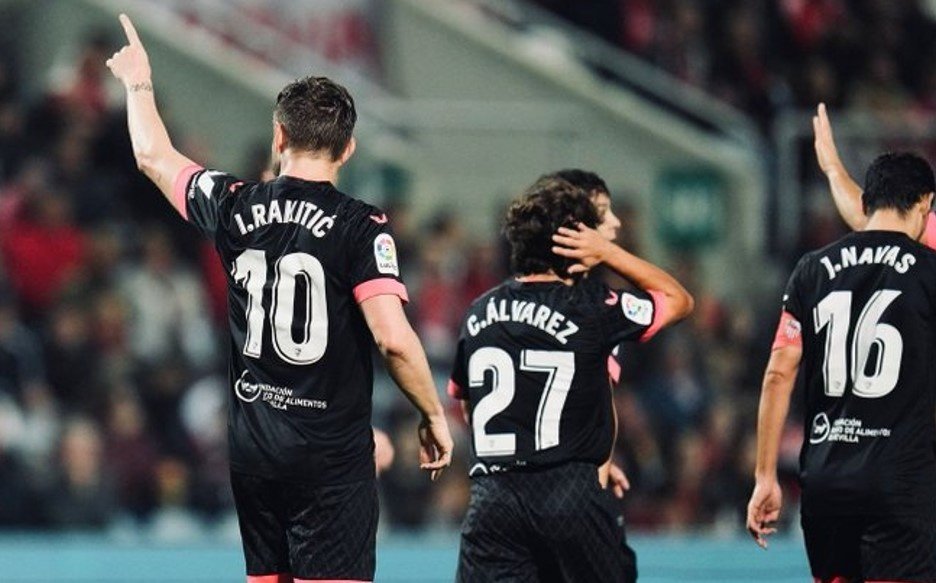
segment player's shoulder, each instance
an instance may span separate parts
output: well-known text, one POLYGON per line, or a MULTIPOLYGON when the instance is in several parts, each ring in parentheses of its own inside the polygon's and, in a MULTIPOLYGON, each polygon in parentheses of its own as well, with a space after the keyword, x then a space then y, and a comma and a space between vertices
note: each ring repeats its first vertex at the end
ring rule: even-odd
POLYGON ((356 198, 334 188, 331 193, 338 198, 335 208, 335 215, 336 223, 342 225, 344 233, 351 238, 370 238, 384 231, 389 227, 390 219, 384 210, 379 207, 356 198))
POLYGON ((335 211, 339 218, 354 222, 366 220, 378 224, 383 224, 389 220, 383 210, 377 206, 364 201, 333 187, 332 194, 338 198, 335 211))
POLYGON ((189 198, 194 198, 198 192, 207 197, 211 197, 249 192, 256 188, 259 183, 255 181, 243 180, 232 174, 223 171, 210 168, 199 168, 189 176, 187 194, 189 198))
POLYGON ((565 291, 563 300, 570 304, 577 306, 599 306, 616 304, 621 293, 625 293, 620 290, 616 290, 609 286, 601 277, 583 277, 565 291), (609 303, 609 298, 615 300, 609 303))

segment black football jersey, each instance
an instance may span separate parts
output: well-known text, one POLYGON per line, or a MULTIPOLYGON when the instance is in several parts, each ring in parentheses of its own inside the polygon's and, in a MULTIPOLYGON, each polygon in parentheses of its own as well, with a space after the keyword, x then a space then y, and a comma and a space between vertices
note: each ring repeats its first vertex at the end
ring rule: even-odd
POLYGON ((609 457, 614 433, 608 377, 608 359, 613 347, 626 340, 648 339, 658 330, 661 294, 615 290, 596 280, 586 279, 570 287, 560 282, 524 283, 511 279, 478 298, 470 307, 462 324, 449 391, 452 396, 469 401, 473 459, 471 470, 472 476, 504 471, 542 468, 576 460, 601 464, 609 457))
POLYGON ((405 301, 407 293, 400 277, 395 245, 386 216, 379 209, 344 195, 327 182, 312 182, 284 175, 267 183, 243 182, 226 173, 192 167, 183 172, 176 184, 176 196, 184 196, 187 219, 214 241, 227 275, 230 334, 230 387, 229 443, 232 468, 239 472, 273 478, 328 484, 356 481, 374 475, 371 421, 373 339, 357 304, 378 294, 395 294, 405 301))
POLYGON ((873 514, 932 514, 936 508, 936 464, 934 416, 936 381, 936 253, 898 232, 870 231, 850 234, 830 246, 803 257, 790 278, 783 298, 789 336, 801 333, 803 350, 800 372, 805 390, 805 436, 800 458, 804 513, 816 515, 873 514))

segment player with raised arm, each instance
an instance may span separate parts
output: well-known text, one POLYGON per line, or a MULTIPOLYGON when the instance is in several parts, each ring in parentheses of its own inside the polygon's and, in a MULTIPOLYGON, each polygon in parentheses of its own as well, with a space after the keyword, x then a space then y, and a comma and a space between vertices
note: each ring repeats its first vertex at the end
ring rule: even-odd
POLYGON ((462 529, 458 574, 460 582, 539 581, 631 582, 637 577, 633 553, 627 553, 623 525, 617 522, 619 514, 597 480, 597 468, 607 460, 614 433, 611 399, 607 376, 607 357, 612 348, 623 340, 648 340, 660 329, 686 316, 692 309, 692 297, 668 274, 618 247, 595 230, 598 220, 596 208, 587 193, 562 180, 538 181, 508 209, 505 231, 512 249, 511 258, 516 276, 480 296, 469 309, 462 325, 449 391, 452 396, 467 401, 473 449, 471 499, 462 529), (631 292, 613 289, 596 278, 584 279, 578 276, 601 262, 630 280, 640 289, 631 292))
POLYGON ((781 511, 781 492, 777 478, 777 461, 782 431, 798 372, 804 376, 805 438, 800 457, 802 527, 812 574, 819 583, 936 582, 936 422, 933 415, 936 396, 936 253, 918 242, 929 219, 936 184, 930 165, 913 154, 885 154, 874 161, 867 174, 863 203, 868 219, 863 230, 846 236, 826 248, 806 254, 793 271, 784 294, 782 315, 764 378, 758 417, 756 483, 747 511, 747 529, 763 548, 781 511))
POLYGON ((421 344, 406 319, 401 305, 407 298, 387 217, 378 209, 347 196, 334 187, 339 169, 354 152, 355 107, 346 89, 323 77, 307 77, 288 84, 278 95, 273 113, 273 151, 282 171, 275 180, 249 183, 222 172, 202 168, 174 149, 156 106, 147 55, 129 18, 119 16, 129 42, 106 63, 126 88, 129 132, 138 166, 157 186, 183 217, 214 242, 228 275, 230 338, 230 384, 229 443, 232 485, 242 535, 249 583, 373 580, 375 566, 375 540, 378 510, 375 478, 374 439, 370 424, 373 375, 371 352, 375 341, 392 377, 423 416, 419 428, 421 467, 435 475, 451 463, 452 440, 421 344))
MULTIPOLYGON (((837 209, 843 219, 852 230, 862 230, 869 220, 864 210, 862 199, 862 189, 850 176, 838 153, 831 124, 825 104, 820 103, 813 118, 814 138, 814 145, 819 166, 826 177, 837 209)), ((930 248, 936 249, 936 213, 932 212, 927 218, 926 226, 920 241, 930 248)))

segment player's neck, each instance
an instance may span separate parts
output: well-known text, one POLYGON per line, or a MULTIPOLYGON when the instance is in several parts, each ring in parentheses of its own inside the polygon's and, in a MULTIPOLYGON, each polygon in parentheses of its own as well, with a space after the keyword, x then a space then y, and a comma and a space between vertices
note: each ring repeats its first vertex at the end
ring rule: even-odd
POLYGON ((570 285, 574 282, 571 278, 563 279, 552 271, 544 273, 520 275, 515 276, 516 280, 522 283, 537 283, 560 282, 567 284, 565 285, 570 285))
POLYGON ((882 209, 874 212, 869 219, 864 231, 889 231, 902 233, 911 238, 915 238, 916 234, 919 230, 908 215, 902 215, 896 211, 892 211, 888 209, 882 209))
POLYGON ((310 181, 325 181, 336 184, 341 162, 302 153, 286 152, 281 157, 281 165, 280 174, 310 181))

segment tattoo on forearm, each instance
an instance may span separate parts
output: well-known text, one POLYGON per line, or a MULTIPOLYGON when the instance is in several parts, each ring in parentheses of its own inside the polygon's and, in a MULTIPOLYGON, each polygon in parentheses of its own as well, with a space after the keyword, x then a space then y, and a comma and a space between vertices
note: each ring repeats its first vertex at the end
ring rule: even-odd
POLYGON ((127 88, 128 92, 132 92, 147 91, 152 92, 153 90, 152 84, 149 82, 144 82, 140 83, 130 84, 127 88))

